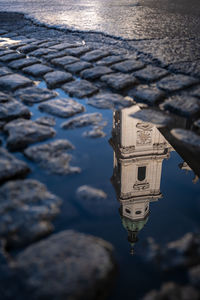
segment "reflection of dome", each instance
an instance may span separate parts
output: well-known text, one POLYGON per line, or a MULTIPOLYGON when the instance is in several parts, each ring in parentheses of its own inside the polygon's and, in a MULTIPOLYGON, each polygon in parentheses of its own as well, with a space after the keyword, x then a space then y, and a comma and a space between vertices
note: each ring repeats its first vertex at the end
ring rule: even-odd
POLYGON ((143 229, 148 220, 148 214, 144 219, 138 220, 132 220, 128 218, 121 215, 121 218, 123 226, 128 232, 128 240, 131 246, 131 251, 129 252, 133 255, 134 254, 134 250, 133 248, 135 244, 138 240, 137 235, 139 231, 143 229))

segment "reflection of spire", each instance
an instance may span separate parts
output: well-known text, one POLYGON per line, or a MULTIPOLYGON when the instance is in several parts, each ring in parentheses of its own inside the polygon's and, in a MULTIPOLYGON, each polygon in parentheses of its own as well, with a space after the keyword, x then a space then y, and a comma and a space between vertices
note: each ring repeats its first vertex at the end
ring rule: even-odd
POLYGON ((114 166, 113 175, 111 179, 113 185, 116 191, 117 197, 120 203, 120 212, 122 223, 128 234, 128 240, 131 245, 131 254, 134 252, 133 248, 138 239, 137 236, 147 222, 149 213, 149 203, 157 200, 162 197, 160 190, 160 184, 162 168, 162 160, 169 157, 169 153, 172 149, 171 147, 154 125, 135 119, 129 116, 140 109, 137 105, 133 106, 119 111, 114 112, 113 119, 113 126, 112 135, 110 142, 114 151, 114 166))

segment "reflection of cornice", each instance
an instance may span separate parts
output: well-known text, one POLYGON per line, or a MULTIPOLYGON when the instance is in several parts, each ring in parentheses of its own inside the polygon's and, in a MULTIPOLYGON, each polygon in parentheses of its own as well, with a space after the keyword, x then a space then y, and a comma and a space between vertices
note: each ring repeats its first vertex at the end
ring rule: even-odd
POLYGON ((162 193, 160 191, 159 193, 143 195, 137 195, 139 196, 132 195, 135 193, 129 193, 123 194, 122 192, 118 198, 119 202, 121 202, 125 204, 130 204, 134 202, 136 202, 138 203, 146 201, 151 202, 157 202, 158 200, 159 199, 163 197, 162 193))
MULTIPOLYGON (((169 153, 164 153, 160 154, 152 154, 136 156, 124 158, 122 157, 117 159, 124 165, 128 165, 133 163, 142 161, 147 160, 156 160, 158 163, 159 161, 161 162, 164 160, 162 159, 169 158, 170 153, 169 155, 169 153)), ((117 157, 117 154, 116 155, 117 157)))

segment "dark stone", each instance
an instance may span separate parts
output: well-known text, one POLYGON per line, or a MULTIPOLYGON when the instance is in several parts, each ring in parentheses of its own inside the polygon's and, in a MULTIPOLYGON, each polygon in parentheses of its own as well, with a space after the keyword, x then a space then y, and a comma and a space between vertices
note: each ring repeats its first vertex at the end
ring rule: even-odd
POLYGON ((29 88, 21 89, 18 91, 17 91, 15 95, 20 98, 20 100, 27 104, 31 105, 35 103, 37 103, 48 100, 57 96, 58 94, 45 88, 31 87, 29 88))
POLYGON ((4 62, 5 63, 9 62, 13 60, 24 58, 25 56, 24 54, 15 52, 16 53, 11 53, 6 55, 0 56, 0 62, 4 62))
POLYGON ((39 109, 44 112, 49 113, 56 116, 64 118, 67 118, 79 113, 83 112, 85 110, 84 106, 75 101, 71 99, 68 99, 65 98, 61 99, 51 100, 39 105, 39 109))
POLYGON ((70 162, 72 157, 71 155, 66 153, 66 150, 72 149, 74 148, 72 144, 68 141, 66 140, 55 140, 55 141, 45 144, 40 145, 32 146, 28 148, 24 151, 25 156, 29 158, 31 160, 39 164, 40 166, 48 171, 48 173, 52 173, 62 175, 73 173, 80 173, 80 168, 76 167, 70 166, 70 162))
POLYGON ((137 102, 141 101, 150 105, 154 105, 158 102, 164 98, 165 94, 163 91, 159 90, 156 86, 152 85, 153 86, 143 85, 139 85, 134 88, 130 90, 129 89, 128 95, 130 95, 135 100, 140 100, 137 102))
POLYGON ((34 121, 21 119, 17 119, 8 123, 4 126, 4 130, 9 134, 7 141, 7 146, 10 150, 14 151, 22 149, 26 147, 30 144, 37 142, 42 141, 54 136, 56 132, 55 131, 55 130, 48 126, 38 124, 34 121))
POLYGON ((97 62, 97 65, 108 66, 110 66, 114 64, 122 61, 126 59, 122 57, 124 56, 110 55, 112 56, 108 56, 104 58, 97 62))
POLYGON ((46 82, 48 87, 51 88, 55 88, 60 86, 60 85, 70 81, 74 79, 73 78, 71 74, 66 72, 60 71, 54 71, 49 73, 48 72, 45 76, 44 74, 44 79, 46 82))
POLYGON ((27 44, 29 45, 22 46, 18 48, 18 51, 25 53, 28 53, 33 51, 37 49, 38 47, 37 46, 32 44, 27 44))
POLYGON ((132 76, 127 74, 119 73, 114 73, 116 74, 111 74, 102 76, 101 79, 102 81, 106 82, 107 85, 112 88, 116 90, 121 90, 129 87, 137 83, 137 79, 132 76))
POLYGON ((66 53, 70 54, 68 55, 76 56, 80 56, 84 54, 89 51, 90 51, 90 48, 86 46, 79 46, 81 47, 71 48, 66 49, 66 53))
POLYGON ((12 74, 12 71, 6 67, 0 67, 0 76, 9 75, 7 74, 12 74))
POLYGON ((157 67, 150 65, 149 65, 144 68, 144 69, 134 72, 133 75, 140 80, 146 81, 149 82, 155 81, 160 79, 170 73, 167 70, 157 67))
POLYGON ((200 110, 200 102, 197 98, 187 95, 181 95, 177 96, 173 96, 169 98, 162 104, 159 106, 163 109, 177 114, 186 117, 191 117, 197 115, 200 110))
POLYGON ((107 242, 99 238, 69 230, 55 234, 48 238, 29 247, 18 255, 17 260, 17 265, 25 274, 24 278, 30 290, 30 299, 61 299, 59 300, 70 299, 76 300, 85 299, 90 300, 98 298, 100 294, 106 298, 105 291, 109 290, 108 288, 113 277, 114 265, 111 254, 112 256, 113 247, 107 242))
POLYGON ((168 92, 174 92, 191 86, 199 82, 200 81, 195 78, 184 75, 179 75, 181 74, 173 75, 175 74, 171 75, 170 75, 160 80, 157 84, 158 88, 168 92))
POLYGON ((51 62, 53 64, 60 67, 64 67, 69 64, 74 63, 79 61, 79 59, 75 57, 71 56, 62 56, 64 57, 52 59, 51 62))
POLYGON ((54 229, 51 220, 60 212, 59 207, 61 204, 61 200, 56 196, 49 192, 43 184, 35 180, 28 179, 26 180, 18 180, 9 182, 0 187, 0 212, 1 216, 0 221, 0 237, 6 240, 7 247, 14 248, 27 245, 51 233, 54 229))
POLYGON ((95 125, 102 121, 102 114, 98 113, 89 113, 91 114, 86 114, 76 117, 73 118, 63 123, 62 123, 61 127, 65 129, 70 129, 74 128, 87 126, 90 125, 95 125))
POLYGON ((127 73, 135 71, 144 67, 145 66, 143 62, 136 60, 130 59, 125 61, 112 65, 112 69, 118 71, 118 72, 127 73))
POLYGON ((40 48, 36 50, 33 50, 35 51, 29 53, 30 56, 40 57, 44 55, 50 54, 51 53, 55 53, 56 51, 52 49, 48 48, 49 49, 45 48, 40 48))
POLYGON ((82 98, 90 96, 97 92, 98 92, 98 88, 88 81, 84 80, 75 80, 62 86, 62 89, 66 92, 71 96, 79 98, 82 98))
POLYGON ((105 57, 109 55, 109 51, 100 49, 96 50, 94 50, 87 53, 80 58, 86 61, 91 62, 96 61, 105 57))
POLYGON ((83 61, 79 61, 74 63, 73 63, 65 66, 65 70, 69 71, 70 72, 75 74, 80 72, 93 66, 92 65, 92 64, 88 62, 83 61))
POLYGON ((9 67, 13 68, 14 69, 21 69, 28 66, 38 63, 39 63, 39 60, 35 58, 31 57, 27 58, 26 58, 15 60, 9 63, 9 67))
POLYGON ((81 72, 80 76, 85 79, 90 80, 94 80, 100 78, 101 76, 114 72, 111 69, 105 66, 95 66, 95 67, 88 69, 85 70, 81 72))
POLYGON ((53 71, 53 69, 47 66, 40 63, 38 64, 39 63, 35 64, 34 64, 30 66, 23 68, 23 72, 29 75, 36 77, 40 77, 44 75, 49 72, 53 71))
POLYGON ((0 148, 0 182, 1 182, 12 179, 13 178, 21 176, 25 176, 30 170, 27 164, 24 162, 16 158, 5 149, 1 147, 0 148))
POLYGON ((4 90, 9 90, 13 91, 19 88, 22 88, 33 85, 33 81, 21 75, 15 74, 10 74, 12 75, 8 75, 1 77, 0 78, 0 88, 4 90))

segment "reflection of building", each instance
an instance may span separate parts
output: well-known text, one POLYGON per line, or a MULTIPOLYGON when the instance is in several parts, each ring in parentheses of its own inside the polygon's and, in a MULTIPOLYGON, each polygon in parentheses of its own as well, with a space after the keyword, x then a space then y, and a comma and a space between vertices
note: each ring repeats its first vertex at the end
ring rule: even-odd
POLYGON ((120 211, 123 226, 128 230, 128 239, 132 246, 137 240, 137 234, 144 226, 148 220, 149 208, 149 203, 157 200, 162 197, 160 190, 160 185, 163 159, 168 158, 172 148, 155 126, 149 123, 145 123, 130 116, 130 114, 135 112, 140 109, 137 105, 114 112, 112 137, 110 142, 114 150, 114 169, 112 178, 112 182, 116 191, 117 197, 121 204, 120 211))

